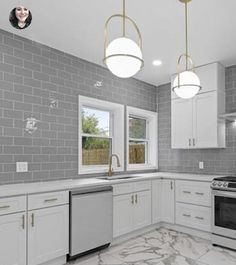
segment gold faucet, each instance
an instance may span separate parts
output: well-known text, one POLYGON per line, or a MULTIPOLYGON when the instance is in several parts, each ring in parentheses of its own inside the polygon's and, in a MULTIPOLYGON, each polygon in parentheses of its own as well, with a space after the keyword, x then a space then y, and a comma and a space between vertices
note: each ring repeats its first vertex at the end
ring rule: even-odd
POLYGON ((117 167, 120 167, 121 166, 120 161, 118 155, 114 154, 111 154, 109 158, 109 165, 108 176, 112 176, 113 171, 112 166, 112 158, 115 157, 116 157, 117 163, 117 167))

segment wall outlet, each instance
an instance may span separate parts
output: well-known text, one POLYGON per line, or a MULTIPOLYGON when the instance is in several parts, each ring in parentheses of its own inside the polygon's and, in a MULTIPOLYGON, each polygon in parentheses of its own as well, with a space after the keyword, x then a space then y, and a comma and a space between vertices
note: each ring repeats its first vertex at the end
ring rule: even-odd
POLYGON ((28 172, 28 162, 16 162, 16 172, 28 172))
POLYGON ((199 169, 204 169, 204 162, 199 162, 199 169))

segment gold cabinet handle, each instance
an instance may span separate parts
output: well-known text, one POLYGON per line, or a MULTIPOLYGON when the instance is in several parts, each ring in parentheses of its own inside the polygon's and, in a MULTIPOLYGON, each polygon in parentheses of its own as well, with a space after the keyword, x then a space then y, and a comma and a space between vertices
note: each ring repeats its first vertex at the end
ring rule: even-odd
POLYGON ((35 224, 34 216, 34 213, 32 213, 31 216, 31 224, 33 228, 35 224))
POLYGON ((9 208, 11 207, 8 205, 3 205, 5 206, 0 206, 0 210, 3 210, 9 208))
POLYGON ((22 228, 24 231, 25 227, 25 215, 23 213, 22 218, 22 228))
POLYGON ((134 195, 132 195, 131 198, 131 203, 134 204, 134 195))
POLYGON ((171 190, 173 190, 173 182, 172 180, 170 184, 171 186, 171 190))
POLYGON ((135 195, 135 202, 137 205, 138 201, 138 197, 136 193, 135 195))
POLYGON ((183 214, 184 217, 188 217, 188 218, 192 216, 189 214, 183 214))
POLYGON ((193 146, 195 146, 195 138, 193 138, 193 146))
POLYGON ((194 194, 203 196, 204 194, 205 193, 197 192, 194 194))
POLYGON ((187 194, 191 194, 191 192, 189 191, 183 191, 183 193, 187 194))
POLYGON ((191 146, 191 139, 189 139, 189 146, 191 146))
POLYGON ((202 217, 196 216, 195 218, 199 220, 204 220, 204 218, 202 217))
POLYGON ((53 202, 59 200, 57 198, 53 198, 51 199, 45 199, 44 202, 46 203, 53 202))

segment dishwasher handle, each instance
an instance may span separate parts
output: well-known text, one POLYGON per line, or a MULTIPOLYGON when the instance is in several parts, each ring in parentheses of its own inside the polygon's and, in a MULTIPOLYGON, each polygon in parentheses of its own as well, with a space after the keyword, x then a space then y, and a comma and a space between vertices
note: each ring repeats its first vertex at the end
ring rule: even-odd
POLYGON ((75 190, 70 191, 70 195, 73 196, 85 194, 97 193, 102 192, 107 192, 107 191, 111 192, 113 191, 113 187, 111 186, 101 186, 103 187, 88 188, 84 189, 83 187, 83 189, 75 190))

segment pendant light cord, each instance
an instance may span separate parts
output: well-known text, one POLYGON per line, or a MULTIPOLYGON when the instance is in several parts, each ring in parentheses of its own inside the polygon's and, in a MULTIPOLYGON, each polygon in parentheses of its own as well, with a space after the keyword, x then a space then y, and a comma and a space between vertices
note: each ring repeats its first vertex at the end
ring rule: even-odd
POLYGON ((123 0, 123 36, 124 38, 126 33, 125 30, 125 18, 126 20, 125 15, 126 17, 125 10, 125 0, 123 0))
POLYGON ((187 25, 188 21, 187 22, 188 17, 187 2, 185 2, 185 32, 186 48, 186 70, 188 70, 188 57, 187 59, 188 55, 188 23, 187 25))

